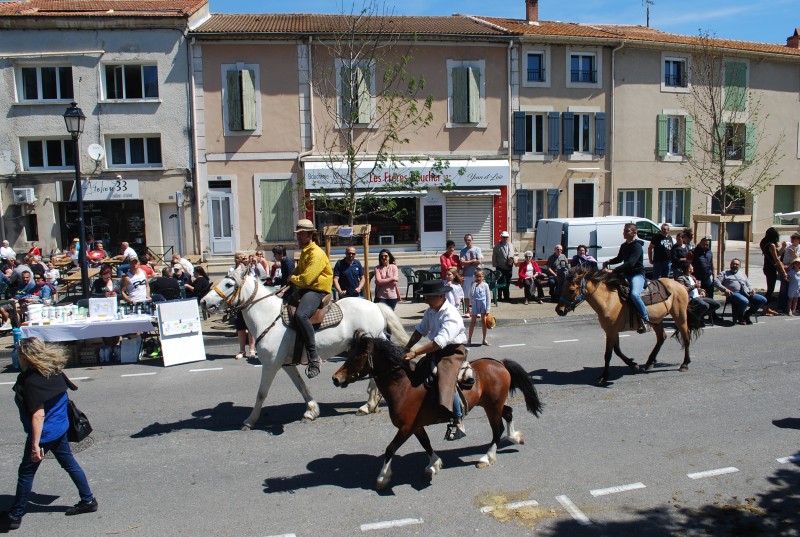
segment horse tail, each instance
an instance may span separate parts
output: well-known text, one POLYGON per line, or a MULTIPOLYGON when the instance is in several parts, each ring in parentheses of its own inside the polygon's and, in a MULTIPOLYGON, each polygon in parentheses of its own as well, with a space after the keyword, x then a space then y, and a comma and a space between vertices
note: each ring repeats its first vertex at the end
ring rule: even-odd
POLYGON ((697 339, 703 332, 703 328, 699 326, 692 328, 687 323, 687 330, 689 335, 688 342, 684 337, 680 330, 676 328, 672 337, 681 344, 681 349, 685 349, 689 343, 697 339))
POLYGON ((393 310, 387 305, 381 302, 376 304, 380 310, 385 320, 385 330, 395 339, 398 344, 402 346, 406 345, 410 338, 402 324, 401 320, 393 310))
POLYGON ((506 359, 501 362, 509 372, 511 379, 511 393, 518 389, 522 391, 528 411, 538 417, 543 409, 543 405, 540 400, 536 389, 527 372, 516 362, 506 359))

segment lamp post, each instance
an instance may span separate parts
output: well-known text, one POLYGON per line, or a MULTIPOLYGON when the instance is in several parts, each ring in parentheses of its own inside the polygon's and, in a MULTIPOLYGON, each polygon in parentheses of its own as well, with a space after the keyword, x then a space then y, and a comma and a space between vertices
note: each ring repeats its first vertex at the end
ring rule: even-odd
POLYGON ((88 270, 86 259, 87 244, 85 234, 82 183, 80 175, 80 165, 79 138, 84 129, 85 116, 80 108, 78 107, 76 102, 72 102, 69 108, 67 108, 63 115, 67 130, 71 135, 73 143, 73 156, 75 168, 75 183, 76 197, 78 209, 78 226, 80 246, 78 254, 79 266, 81 273, 82 295, 84 299, 88 297, 89 293, 89 283, 88 270))

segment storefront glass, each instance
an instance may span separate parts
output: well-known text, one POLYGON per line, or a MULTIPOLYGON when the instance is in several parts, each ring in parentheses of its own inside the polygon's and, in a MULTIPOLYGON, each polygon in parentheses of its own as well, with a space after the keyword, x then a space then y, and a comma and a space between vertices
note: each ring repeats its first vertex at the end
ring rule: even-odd
MULTIPOLYGON (((371 224, 370 244, 381 245, 404 244, 417 244, 419 238, 418 221, 418 198, 395 198, 396 205, 392 212, 376 212, 356 217, 354 224, 363 224, 367 223, 371 224)), ((347 216, 328 210, 324 200, 315 200, 314 205, 315 224, 320 231, 326 226, 343 225, 348 224, 347 216)), ((354 239, 348 238, 333 237, 331 245, 335 246, 351 244, 354 239)), ((370 208, 366 208, 365 213, 370 211, 370 208)), ((362 239, 358 239, 359 244, 362 239)))
MULTIPOLYGON (((121 242, 128 242, 139 255, 143 255, 146 251, 144 210, 142 201, 138 200, 118 201, 84 202, 84 218, 86 237, 90 244, 94 241, 101 240, 111 256, 119 253, 119 246, 121 242)), ((78 228, 78 209, 76 203, 59 202, 60 234, 59 249, 66 250, 73 238, 79 237, 78 228)))

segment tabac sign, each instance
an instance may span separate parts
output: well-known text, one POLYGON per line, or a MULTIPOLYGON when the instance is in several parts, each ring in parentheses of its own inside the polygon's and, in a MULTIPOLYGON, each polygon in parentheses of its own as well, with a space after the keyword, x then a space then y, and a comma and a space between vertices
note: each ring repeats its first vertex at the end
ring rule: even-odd
MULTIPOLYGON (((430 161, 400 162, 395 166, 388 165, 371 170, 375 162, 364 162, 359 165, 357 175, 362 179, 359 188, 369 189, 393 185, 400 186, 411 177, 414 172, 419 172, 418 185, 423 188, 448 185, 454 187, 497 187, 508 186, 511 180, 508 160, 450 160, 448 166, 440 172, 436 170, 436 161, 430 161)), ((347 177, 347 167, 342 163, 306 162, 304 166, 305 172, 305 188, 309 190, 330 189, 341 189, 343 179, 347 177)))

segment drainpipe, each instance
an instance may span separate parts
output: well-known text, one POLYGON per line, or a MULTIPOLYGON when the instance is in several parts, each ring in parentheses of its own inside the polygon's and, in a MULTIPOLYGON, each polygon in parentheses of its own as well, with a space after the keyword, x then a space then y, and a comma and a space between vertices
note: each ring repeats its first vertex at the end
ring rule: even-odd
MULTIPOLYGON (((513 114, 512 107, 512 53, 514 46, 514 41, 510 40, 507 53, 507 67, 508 93, 507 97, 508 101, 507 110, 507 141, 508 167, 510 178, 512 173, 512 146, 513 148, 512 129, 513 114)), ((509 225, 511 224, 509 207, 506 207, 506 218, 505 229, 510 230, 515 226, 509 225)), ((513 207, 513 202, 510 202, 513 194, 512 185, 510 180, 507 195, 508 205, 513 207)), ((511 235, 511 230, 508 234, 511 235)), ((511 242, 511 237, 508 242, 511 242)))
MULTIPOLYGON (((311 146, 308 150, 300 152, 297 157, 298 168, 302 168, 302 159, 314 153, 316 145, 315 140, 314 115, 314 109, 313 105, 314 99, 313 70, 312 57, 313 59, 312 48, 312 44, 313 36, 308 36, 308 50, 307 77, 309 88, 309 112, 310 120, 309 124, 311 139, 311 146)), ((298 207, 298 213, 300 217, 304 217, 305 205, 298 207)))
POLYGON ((202 257, 204 252, 202 225, 200 207, 200 189, 199 180, 197 176, 197 157, 196 152, 197 144, 196 140, 197 136, 196 127, 196 112, 194 104, 195 96, 195 80, 193 66, 193 49, 195 42, 194 36, 187 46, 187 59, 188 63, 187 67, 190 81, 189 87, 190 111, 192 149, 191 154, 191 170, 189 170, 190 178, 193 188, 192 203, 193 215, 195 222, 195 238, 199 255, 202 257))
POLYGON ((615 175, 614 170, 616 146, 615 141, 615 93, 616 83, 615 60, 616 52, 620 50, 624 47, 625 43, 621 41, 620 45, 612 50, 612 76, 611 99, 611 120, 609 125, 611 132, 611 151, 606 152, 611 155, 610 168, 610 174, 609 187, 610 191, 609 196, 609 210, 608 214, 614 214, 615 188, 615 175))

